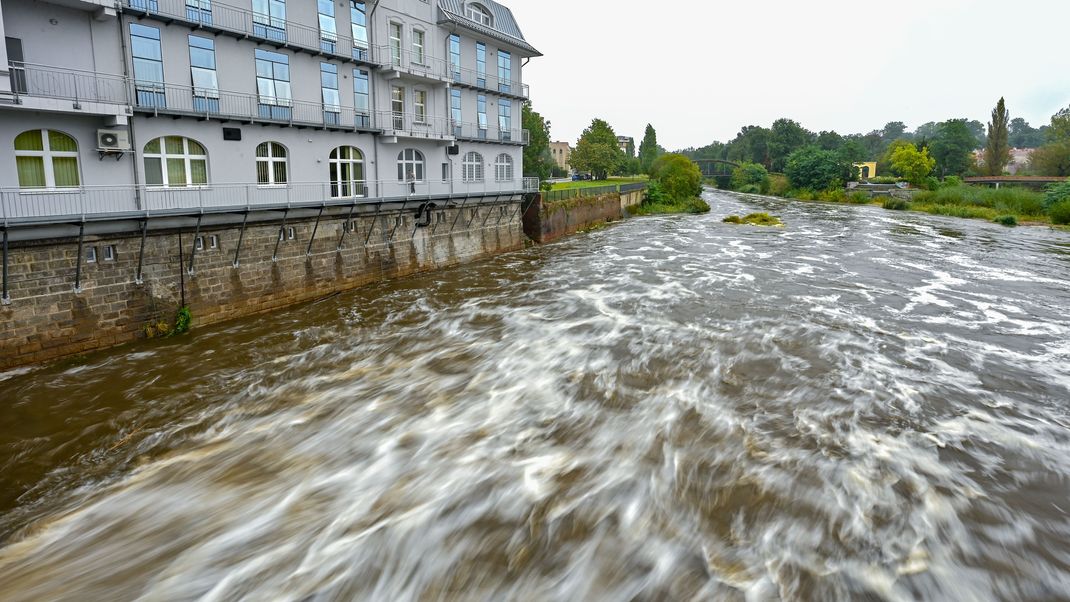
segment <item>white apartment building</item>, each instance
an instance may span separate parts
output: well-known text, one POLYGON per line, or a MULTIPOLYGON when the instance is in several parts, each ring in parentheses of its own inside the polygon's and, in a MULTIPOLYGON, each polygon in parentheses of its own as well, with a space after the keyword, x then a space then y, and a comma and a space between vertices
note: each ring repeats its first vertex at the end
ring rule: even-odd
POLYGON ((0 29, 6 39, 0 57, 0 144, 0 216, 4 224, 58 221, 74 217, 171 214, 209 210, 344 203, 422 196, 429 198, 513 194, 538 188, 523 179, 522 151, 529 134, 521 128, 521 109, 529 94, 521 74, 528 59, 541 55, 525 39, 509 9, 491 0, 231 0, 232 4, 209 0, 0 0, 0 29))

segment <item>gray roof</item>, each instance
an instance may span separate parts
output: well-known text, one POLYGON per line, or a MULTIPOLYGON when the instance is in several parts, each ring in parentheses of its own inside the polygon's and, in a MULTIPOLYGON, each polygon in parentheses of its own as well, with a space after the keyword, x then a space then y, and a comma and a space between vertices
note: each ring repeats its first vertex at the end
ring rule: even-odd
POLYGON ((530 52, 532 56, 543 56, 537 50, 526 41, 510 9, 492 0, 439 0, 438 4, 444 16, 444 20, 458 24, 472 30, 508 43, 530 52), (467 2, 481 5, 491 13, 493 26, 489 27, 473 21, 464 16, 464 4, 467 2))

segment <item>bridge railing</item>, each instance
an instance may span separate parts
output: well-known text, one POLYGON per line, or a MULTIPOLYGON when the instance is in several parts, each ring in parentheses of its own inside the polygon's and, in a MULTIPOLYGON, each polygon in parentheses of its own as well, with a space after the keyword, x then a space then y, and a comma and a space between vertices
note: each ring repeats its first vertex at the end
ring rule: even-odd
POLYGON ((543 193, 543 200, 546 202, 556 202, 578 198, 584 198, 600 196, 605 194, 624 193, 647 188, 647 183, 634 183, 632 184, 617 184, 593 187, 553 190, 543 193))

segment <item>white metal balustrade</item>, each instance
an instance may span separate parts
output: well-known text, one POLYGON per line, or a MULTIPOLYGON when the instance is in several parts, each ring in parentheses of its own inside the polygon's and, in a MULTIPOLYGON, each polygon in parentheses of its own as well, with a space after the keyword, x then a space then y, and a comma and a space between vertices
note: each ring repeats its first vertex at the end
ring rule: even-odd
POLYGON ((530 99, 530 89, 528 85, 512 80, 500 80, 496 74, 484 72, 451 64, 447 67, 449 79, 456 84, 478 89, 485 90, 494 94, 522 99, 530 99))
POLYGON ((393 136, 439 140, 452 140, 449 118, 431 116, 427 113, 380 111, 375 113, 374 119, 383 133, 388 136, 393 136))
MULTIPOLYGON (((208 31, 217 31, 236 35, 242 38, 255 38, 276 46, 335 56, 343 59, 375 64, 369 45, 364 41, 334 32, 323 31, 318 28, 304 25, 215 1, 195 0, 120 0, 126 11, 158 16, 192 25, 208 31)), ((349 18, 339 17, 337 23, 347 23, 349 18)))
POLYGON ((237 184, 217 184, 181 187, 125 186, 87 186, 59 189, 0 188, 0 223, 5 225, 114 217, 149 217, 215 211, 311 207, 359 202, 374 203, 393 200, 469 196, 516 195, 538 191, 538 178, 516 178, 504 181, 491 179, 469 180, 458 179, 444 180, 429 178, 423 173, 423 179, 412 181, 394 179, 337 183, 325 182, 298 182, 281 185, 237 184))
POLYGON ((21 97, 37 97, 72 101, 75 109, 83 102, 92 102, 104 104, 129 105, 127 82, 125 76, 105 74, 88 71, 12 61, 9 65, 12 94, 17 103, 21 97))
POLYGON ((496 127, 483 127, 476 123, 460 122, 452 124, 452 136, 459 139, 479 141, 498 142, 519 145, 527 145, 530 140, 530 132, 525 129, 500 129, 496 127))

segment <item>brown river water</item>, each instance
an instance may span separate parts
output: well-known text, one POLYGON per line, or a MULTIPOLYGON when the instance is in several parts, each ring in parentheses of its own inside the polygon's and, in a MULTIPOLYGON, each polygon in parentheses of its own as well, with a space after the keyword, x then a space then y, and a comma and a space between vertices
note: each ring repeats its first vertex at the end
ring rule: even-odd
POLYGON ((643 218, 456 269, 385 283, 288 310, 0 376, 0 599, 5 601, 168 600, 622 600, 1070 600, 1070 234, 858 207, 737 199, 710 192, 710 216, 643 218), (723 225, 724 215, 756 210, 780 214, 786 229, 723 225))

